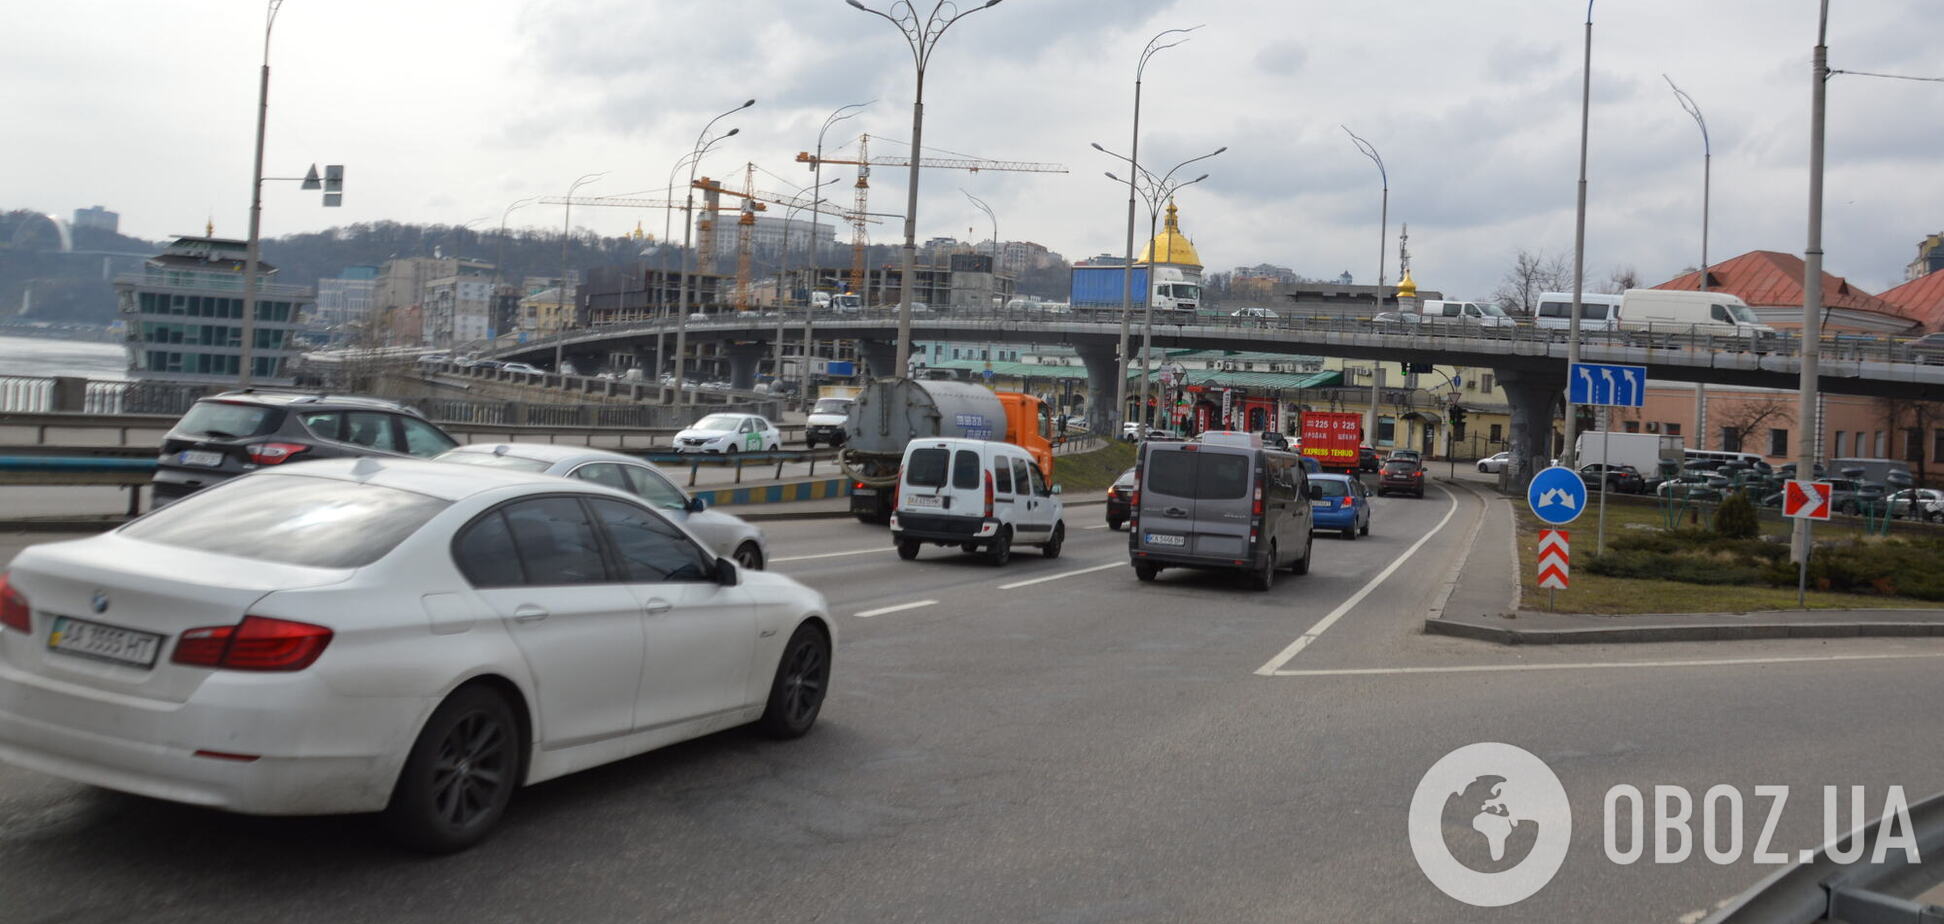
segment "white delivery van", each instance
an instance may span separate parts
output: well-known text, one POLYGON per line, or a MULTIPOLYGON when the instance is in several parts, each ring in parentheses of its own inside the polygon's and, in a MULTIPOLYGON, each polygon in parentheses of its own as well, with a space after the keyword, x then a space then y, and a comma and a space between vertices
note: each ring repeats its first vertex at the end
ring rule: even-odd
MULTIPOLYGON (((1593 293, 1581 293, 1580 329, 1605 331, 1617 329, 1623 297, 1615 294, 1593 293)), ((1545 292, 1540 295, 1534 318, 1535 326, 1545 329, 1570 329, 1573 297, 1570 292, 1545 292)))
POLYGON ((1749 306, 1737 296, 1726 292, 1653 289, 1628 289, 1622 296, 1619 325, 1623 328, 1648 330, 1659 333, 1735 334, 1751 337, 1774 335, 1774 328, 1760 322, 1749 306))
POLYGON ((1046 558, 1058 558, 1064 538, 1063 512, 1058 486, 1050 486, 1026 449, 1007 443, 981 439, 914 439, 905 449, 890 532, 901 559, 915 559, 923 543, 959 547, 967 552, 982 552, 990 564, 1005 565, 1015 544, 1039 546, 1046 558))
POLYGON ((1420 321, 1430 323, 1464 324, 1484 327, 1514 327, 1518 323, 1495 304, 1469 301, 1445 300, 1424 300, 1417 312, 1401 312, 1401 319, 1407 321, 1420 321))

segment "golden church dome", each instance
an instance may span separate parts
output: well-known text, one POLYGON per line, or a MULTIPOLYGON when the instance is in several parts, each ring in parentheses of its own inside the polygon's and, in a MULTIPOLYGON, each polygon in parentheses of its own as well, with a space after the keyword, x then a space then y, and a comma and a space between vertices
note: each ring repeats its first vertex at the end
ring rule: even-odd
POLYGON ((1176 205, 1170 200, 1166 213, 1164 229, 1153 238, 1137 258, 1137 263, 1148 264, 1191 266, 1199 269, 1203 266, 1194 245, 1179 229, 1176 205))
POLYGON ((1417 294, 1417 288, 1408 270, 1407 270, 1397 287, 1396 294, 1398 298, 1415 298, 1417 294))

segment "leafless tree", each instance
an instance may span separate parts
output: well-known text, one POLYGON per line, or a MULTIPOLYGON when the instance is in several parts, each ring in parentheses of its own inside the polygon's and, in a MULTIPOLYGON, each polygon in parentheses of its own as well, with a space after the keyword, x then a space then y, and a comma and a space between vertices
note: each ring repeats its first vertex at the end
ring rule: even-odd
POLYGON ((1621 294, 1628 289, 1641 287, 1637 270, 1631 265, 1614 266, 1600 291, 1610 294, 1621 294))
POLYGON ((1571 265, 1563 255, 1548 256, 1541 252, 1533 252, 1522 249, 1516 253, 1514 265, 1508 270, 1493 296, 1502 309, 1513 315, 1532 316, 1536 311, 1541 292, 1563 290, 1571 281, 1571 265))
POLYGON ((1755 452, 1747 447, 1747 440, 1762 428, 1791 422, 1794 418, 1794 409, 1783 394, 1766 394, 1735 402, 1729 407, 1709 413, 1719 426, 1723 439, 1722 449, 1726 451, 1755 452))

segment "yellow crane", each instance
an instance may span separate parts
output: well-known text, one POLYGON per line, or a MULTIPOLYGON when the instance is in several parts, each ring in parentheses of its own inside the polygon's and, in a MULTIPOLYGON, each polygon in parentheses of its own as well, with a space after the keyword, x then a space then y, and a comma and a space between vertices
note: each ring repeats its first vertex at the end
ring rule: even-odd
MULTIPOLYGON (((850 278, 852 290, 863 296, 866 273, 865 258, 867 239, 861 218, 868 214, 868 181, 871 166, 910 167, 913 161, 909 156, 882 155, 874 157, 869 154, 869 135, 861 135, 858 141, 858 154, 855 160, 824 156, 820 163, 858 166, 858 175, 855 184, 855 205, 851 216, 853 225, 853 259, 850 278)), ((1005 161, 965 156, 949 157, 918 156, 917 165, 924 168, 960 169, 974 172, 985 171, 1060 173, 1069 172, 1063 165, 1031 162, 1005 161)), ((821 161, 815 154, 800 151, 795 160, 814 168, 821 161)))

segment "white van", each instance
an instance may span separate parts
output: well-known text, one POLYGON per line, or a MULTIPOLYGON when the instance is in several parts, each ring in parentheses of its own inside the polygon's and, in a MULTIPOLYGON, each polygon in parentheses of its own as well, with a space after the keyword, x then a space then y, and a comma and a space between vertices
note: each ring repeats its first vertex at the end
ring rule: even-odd
POLYGON ((982 552, 990 564, 1005 565, 1015 544, 1038 546, 1046 558, 1058 558, 1064 538, 1063 510, 1057 486, 1051 486, 1026 450, 1006 442, 951 438, 914 440, 906 447, 890 529, 899 557, 914 560, 924 543, 959 547, 967 552, 982 552))
POLYGON ((1774 335, 1774 329, 1760 321, 1749 306, 1737 296, 1727 292, 1653 289, 1628 289, 1622 296, 1620 326, 1629 329, 1642 329, 1665 333, 1734 334, 1751 337, 1774 335))
MULTIPOLYGON (((1617 329, 1621 315, 1623 295, 1596 293, 1582 293, 1581 297, 1580 330, 1608 331, 1617 329)), ((1534 316, 1535 326, 1544 329, 1570 329, 1573 297, 1570 292, 1542 292, 1534 316)))
POLYGON ((1401 320, 1456 324, 1460 323, 1484 327, 1514 327, 1518 322, 1495 304, 1469 301, 1443 300, 1424 300, 1417 312, 1401 312, 1401 320))

